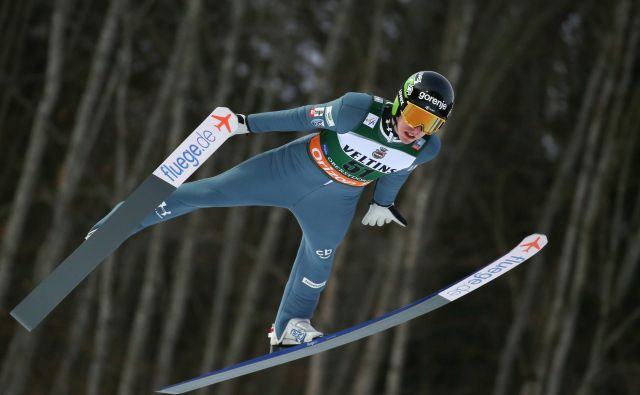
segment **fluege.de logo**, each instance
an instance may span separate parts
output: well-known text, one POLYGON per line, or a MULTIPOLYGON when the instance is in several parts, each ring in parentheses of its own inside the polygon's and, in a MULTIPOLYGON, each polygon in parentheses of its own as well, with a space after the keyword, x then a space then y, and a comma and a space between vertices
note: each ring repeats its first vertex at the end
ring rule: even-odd
POLYGON ((191 176, 201 164, 205 162, 236 130, 238 126, 238 122, 236 116, 228 109, 224 107, 218 107, 173 151, 153 173, 157 177, 177 188, 191 176))
POLYGON ((468 277, 462 281, 454 285, 439 293, 442 296, 451 301, 456 299, 478 288, 484 284, 503 274, 526 260, 526 256, 510 255, 488 266, 468 277))
POLYGON ((192 167, 194 170, 198 168, 201 163, 199 159, 208 148, 210 148, 211 144, 216 141, 215 135, 210 130, 204 130, 203 132, 195 131, 196 137, 193 141, 195 143, 190 143, 186 149, 185 149, 176 156, 173 155, 164 162, 158 169, 171 181, 176 181, 180 176, 184 174, 186 170, 192 167))

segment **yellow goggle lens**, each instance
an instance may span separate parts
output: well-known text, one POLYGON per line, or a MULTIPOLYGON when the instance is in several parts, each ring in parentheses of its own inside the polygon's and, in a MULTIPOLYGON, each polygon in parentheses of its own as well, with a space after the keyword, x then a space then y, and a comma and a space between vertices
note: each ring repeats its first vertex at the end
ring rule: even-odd
POLYGON ((408 102, 405 108, 401 112, 404 119, 407 124, 412 127, 416 127, 421 126, 424 134, 430 135, 437 131, 445 122, 445 120, 412 103, 408 102))

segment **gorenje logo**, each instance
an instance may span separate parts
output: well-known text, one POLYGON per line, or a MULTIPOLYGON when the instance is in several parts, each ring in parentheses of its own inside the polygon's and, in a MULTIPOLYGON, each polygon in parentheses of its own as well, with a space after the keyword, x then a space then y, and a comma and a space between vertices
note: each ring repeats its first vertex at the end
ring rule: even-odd
POLYGON ((230 137, 237 128, 238 124, 237 119, 230 110, 224 107, 218 107, 185 139, 153 173, 156 176, 177 188, 207 159, 230 137), (225 122, 215 122, 223 118, 225 122), (220 130, 223 125, 225 130, 220 130))
POLYGON ((424 92, 420 92, 418 96, 419 96, 419 99, 424 100, 433 104, 437 106, 440 110, 444 110, 447 108, 447 104, 443 101, 432 96, 428 93, 424 92))

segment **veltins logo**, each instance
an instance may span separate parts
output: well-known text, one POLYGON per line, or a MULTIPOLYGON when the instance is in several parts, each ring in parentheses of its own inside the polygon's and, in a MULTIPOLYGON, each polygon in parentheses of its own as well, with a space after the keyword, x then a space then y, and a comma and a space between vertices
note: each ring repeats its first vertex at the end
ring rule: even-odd
POLYGON ((237 119, 229 109, 222 107, 218 107, 185 139, 153 173, 153 174, 177 188, 180 185, 205 161, 216 151, 237 128, 237 119))

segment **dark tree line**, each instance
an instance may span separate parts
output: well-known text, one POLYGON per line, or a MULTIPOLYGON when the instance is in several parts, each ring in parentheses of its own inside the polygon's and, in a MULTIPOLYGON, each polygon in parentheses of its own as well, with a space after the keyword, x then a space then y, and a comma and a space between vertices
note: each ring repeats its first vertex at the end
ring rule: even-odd
MULTIPOLYGON (((550 245, 533 261, 461 301, 395 329, 328 353, 202 390, 202 394, 286 393, 323 394, 628 394, 640 392, 639 277, 640 249, 640 191, 637 174, 640 163, 640 5, 633 1, 435 1, 341 0, 302 2, 237 1, 129 1, 27 0, 0 4, 0 278, 0 391, 4 394, 138 394, 267 352, 266 330, 273 320, 301 235, 296 221, 286 210, 261 207, 203 210, 145 231, 131 238, 54 311, 40 327, 29 334, 12 320, 8 312, 81 241, 89 228, 146 177, 213 107, 224 105, 244 114, 328 101, 348 91, 365 91, 391 99, 406 77, 416 70, 436 70, 449 77, 456 89, 456 103, 450 120, 442 132, 443 150, 437 159, 415 171, 396 201, 411 226, 368 229, 359 224, 372 192, 366 191, 347 237, 338 250, 332 274, 313 324, 327 332, 342 329, 423 297, 496 258, 530 232, 547 233, 550 245)), ((253 155, 292 140, 295 132, 233 137, 193 178, 212 177, 253 155)))

